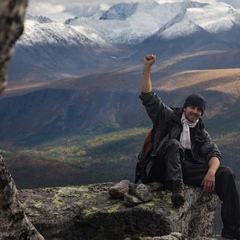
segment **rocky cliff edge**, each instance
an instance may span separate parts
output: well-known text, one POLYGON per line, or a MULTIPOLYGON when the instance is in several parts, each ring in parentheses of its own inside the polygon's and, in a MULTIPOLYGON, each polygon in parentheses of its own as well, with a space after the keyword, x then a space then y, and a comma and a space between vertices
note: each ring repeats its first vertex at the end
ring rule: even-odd
POLYGON ((202 188, 197 188, 185 187, 186 204, 179 208, 174 208, 170 200, 171 192, 160 190, 158 183, 148 186, 153 196, 152 200, 129 207, 125 200, 112 198, 109 194, 109 189, 116 183, 102 183, 83 186, 75 186, 35 189, 19 190, 19 198, 26 213, 32 223, 44 237, 46 239, 64 240, 79 239, 89 240, 92 239, 105 240, 111 239, 118 240, 130 238, 131 239, 137 239, 137 237, 157 237, 169 235, 174 232, 179 232, 175 239, 195 238, 202 239, 211 235, 212 231, 212 222, 218 199, 216 195, 203 193, 202 188))

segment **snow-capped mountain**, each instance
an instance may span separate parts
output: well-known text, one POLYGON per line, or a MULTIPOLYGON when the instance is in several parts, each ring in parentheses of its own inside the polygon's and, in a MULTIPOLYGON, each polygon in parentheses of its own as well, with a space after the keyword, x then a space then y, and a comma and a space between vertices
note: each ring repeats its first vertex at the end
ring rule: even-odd
POLYGON ((117 4, 112 7, 101 16, 99 20, 125 20, 134 14, 137 8, 138 4, 136 3, 119 3, 121 4, 117 4))
POLYGON ((92 21, 87 18, 77 18, 70 22, 69 23, 70 26, 83 26, 95 30, 111 43, 119 44, 137 43, 158 32, 159 35, 165 38, 170 39, 193 34, 195 29, 201 28, 212 34, 231 29, 235 23, 236 24, 240 25, 240 13, 229 5, 223 3, 211 4, 189 1, 159 4, 159 3, 152 1, 147 2, 129 3, 120 3, 113 6, 98 19, 92 21))
POLYGON ((230 30, 235 25, 240 26, 240 12, 236 10, 231 6, 224 3, 211 4, 189 1, 159 4, 153 0, 148 2, 122 3, 114 5, 107 11, 98 18, 94 17, 85 17, 70 19, 66 20, 65 24, 58 23, 54 22, 50 19, 40 16, 35 16, 27 15, 24 34, 19 42, 25 44, 26 36, 32 40, 54 42, 61 39, 70 40, 70 43, 79 40, 79 42, 86 41, 87 38, 100 45, 104 43, 119 44, 134 44, 143 41, 150 36, 156 33, 160 36, 169 39, 192 35, 199 27, 210 33, 217 33, 230 30), (43 25, 42 23, 49 23, 43 25))
POLYGON ((49 23, 54 22, 49 18, 41 16, 33 16, 29 14, 27 14, 25 18, 27 20, 32 20, 36 21, 40 23, 49 23))
POLYGON ((58 22, 54 22, 50 19, 45 18, 40 16, 34 17, 28 15, 26 19, 25 26, 24 34, 23 34, 18 42, 19 45, 25 45, 44 44, 44 43, 60 45, 77 45, 81 44, 92 45, 102 45, 107 44, 105 40, 95 31, 90 29, 83 26, 79 26, 71 27, 68 25, 58 22))
POLYGON ((216 4, 209 4, 195 5, 190 4, 185 6, 179 14, 172 18, 162 29, 162 30, 157 33, 167 39, 171 39, 176 38, 180 36, 188 36, 194 34, 200 27, 207 32, 214 34, 221 32, 228 31, 230 30, 236 25, 240 26, 240 14, 230 6, 222 3, 216 4))
MULTIPOLYGON (((154 1, 119 3, 112 6, 104 12, 98 8, 96 13, 82 17, 76 17, 73 19, 67 19, 65 23, 55 22, 50 19, 44 17, 27 15, 25 23, 25 28, 24 33, 17 43, 15 55, 11 61, 9 73, 10 79, 17 81, 24 77, 30 79, 32 71, 29 69, 34 69, 34 79, 37 80, 40 75, 43 80, 47 73, 49 80, 52 71, 56 78, 69 74, 85 74, 98 71, 110 71, 125 68, 130 63, 136 64, 139 60, 138 58, 147 53, 152 52, 160 46, 163 59, 167 59, 186 52, 211 49, 218 50, 240 49, 239 36, 240 38, 240 12, 229 5, 222 3, 213 4, 190 1, 177 2, 160 4, 154 1), (23 74, 19 74, 19 69, 26 72, 23 74), (181 46, 177 45, 181 42, 181 46)), ((212 68, 222 67, 216 63, 212 68)), ((225 67, 232 66, 231 60, 225 67)), ((203 67, 199 64, 198 68, 203 67)))

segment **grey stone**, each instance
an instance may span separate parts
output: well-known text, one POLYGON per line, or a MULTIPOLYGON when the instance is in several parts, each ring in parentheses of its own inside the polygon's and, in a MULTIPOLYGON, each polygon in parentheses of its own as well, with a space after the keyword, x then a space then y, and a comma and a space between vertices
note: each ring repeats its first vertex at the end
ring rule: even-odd
POLYGON ((39 233, 29 220, 24 211, 19 201, 17 189, 13 180, 8 170, 5 165, 4 161, 0 153, 0 220, 1 218, 0 225, 0 240, 17 240, 21 239, 32 240, 44 240, 43 236, 39 234, 39 233))
POLYGON ((130 206, 134 206, 138 204, 143 203, 143 201, 136 197, 127 193, 125 193, 124 198, 124 202, 125 206, 132 207, 130 206))
POLYGON ((110 187, 108 192, 111 197, 116 199, 121 198, 123 198, 125 206, 131 207, 144 202, 147 202, 153 199, 153 196, 146 185, 142 184, 133 184, 131 183, 127 180, 123 180, 118 183, 111 187, 110 187))
POLYGON ((127 193, 129 193, 129 189, 130 181, 126 180, 123 180, 121 181, 108 189, 110 190, 108 191, 110 196, 114 198, 124 198, 124 194, 127 193))
MULTIPOLYGON (((85 239, 110 239, 121 240, 127 238, 148 237, 158 239, 160 237, 167 236, 175 232, 179 233, 185 239, 193 239, 199 237, 208 239, 212 232, 212 222, 218 198, 215 194, 205 194, 201 188, 185 187, 186 202, 181 208, 174 208, 171 202, 171 192, 156 190, 155 186, 148 186, 153 196, 152 200, 148 202, 139 204, 133 207, 126 207, 123 199, 114 199, 109 196, 108 191, 110 187, 115 185, 115 183, 100 183, 83 186, 74 186, 54 188, 24 189, 19 191, 19 196, 28 217, 45 239, 53 239, 53 235, 57 240, 85 239)), ((170 235, 176 237, 175 235, 170 235)))
POLYGON ((153 196, 149 190, 149 189, 146 185, 142 184, 139 184, 136 188, 135 192, 135 196, 144 202, 145 202, 149 201, 153 199, 153 196))

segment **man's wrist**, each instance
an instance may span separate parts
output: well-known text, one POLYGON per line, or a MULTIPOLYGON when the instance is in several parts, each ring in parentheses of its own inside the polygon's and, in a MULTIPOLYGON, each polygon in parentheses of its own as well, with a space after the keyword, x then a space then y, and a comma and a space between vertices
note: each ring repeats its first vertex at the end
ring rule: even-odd
POLYGON ((210 173, 214 175, 215 175, 216 171, 215 169, 211 169, 211 168, 207 171, 210 173))

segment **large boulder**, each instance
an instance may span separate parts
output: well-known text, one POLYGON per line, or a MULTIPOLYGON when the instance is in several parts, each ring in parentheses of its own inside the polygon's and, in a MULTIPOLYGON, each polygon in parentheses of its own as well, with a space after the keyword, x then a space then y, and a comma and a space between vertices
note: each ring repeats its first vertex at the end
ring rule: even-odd
MULTIPOLYGON (((14 182, 5 164, 1 154, 0 155, 0 228, 0 240, 43 240, 43 238, 29 220, 25 214, 18 199, 18 193, 14 182)), ((12 0, 5 0, 0 2, 0 71, 0 94, 6 86, 6 82, 7 78, 6 75, 8 63, 13 53, 14 45, 15 43, 22 33, 24 28, 24 20, 27 4, 27 0, 16 1, 12 0)))
POLYGON ((0 153, 0 220, 1 218, 0 225, 0 239, 3 240, 45 240, 39 233, 29 220, 24 211, 20 203, 18 198, 18 194, 16 186, 4 162, 2 155, 0 153))
POLYGON ((133 205, 130 208, 123 198, 112 198, 109 194, 109 189, 113 187, 116 183, 100 183, 83 186, 74 186, 49 188, 27 189, 19 191, 20 200, 23 205, 27 215, 38 230, 42 234, 46 240, 54 239, 63 240, 70 240, 81 239, 88 240, 93 239, 106 240, 110 239, 119 240, 136 237, 152 237, 168 235, 174 232, 178 232, 183 237, 189 237, 195 239, 204 239, 211 235, 212 231, 212 222, 218 199, 215 194, 208 193, 204 193, 201 188, 185 187, 186 202, 181 208, 174 208, 170 200, 171 192, 160 190, 156 184, 147 186, 153 197, 151 200, 133 205))
POLYGON ((20 36, 23 32, 24 26, 24 21, 25 13, 27 5, 27 0, 16 1, 12 0, 5 0, 0 2, 0 57, 0 94, 6 86, 6 75, 8 63, 13 53, 15 43, 20 36))

